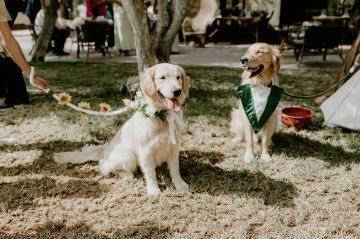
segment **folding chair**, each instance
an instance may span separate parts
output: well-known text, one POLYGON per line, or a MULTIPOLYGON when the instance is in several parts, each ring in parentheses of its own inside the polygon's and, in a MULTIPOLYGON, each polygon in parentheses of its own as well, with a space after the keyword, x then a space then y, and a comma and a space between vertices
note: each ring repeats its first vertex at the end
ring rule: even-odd
POLYGON ((294 47, 294 53, 299 65, 302 63, 305 51, 317 51, 323 53, 323 60, 326 60, 327 53, 329 49, 333 49, 337 53, 338 53, 341 59, 343 60, 341 48, 338 46, 342 45, 342 38, 344 33, 346 29, 346 26, 338 25, 326 25, 322 26, 313 26, 305 27, 304 30, 303 38, 297 39, 292 39, 292 44, 294 47))
POLYGON ((95 52, 95 48, 97 45, 100 49, 100 50, 104 57, 107 53, 111 59, 111 55, 108 49, 107 40, 108 32, 108 28, 109 26, 107 22, 95 21, 85 21, 84 25, 80 26, 82 27, 77 28, 78 43, 77 54, 77 58, 81 57, 80 56, 80 48, 83 49, 85 48, 83 47, 87 47, 87 60, 89 57, 90 52, 92 49, 94 53, 95 52))

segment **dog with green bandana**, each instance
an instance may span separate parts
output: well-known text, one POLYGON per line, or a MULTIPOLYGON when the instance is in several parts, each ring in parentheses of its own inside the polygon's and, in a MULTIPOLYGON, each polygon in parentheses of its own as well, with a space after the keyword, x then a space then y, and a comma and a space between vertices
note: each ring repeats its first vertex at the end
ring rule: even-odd
POLYGON ((249 162, 254 159, 255 155, 254 148, 254 141, 261 138, 261 144, 262 148, 261 159, 265 161, 270 161, 271 157, 269 154, 269 147, 272 143, 271 139, 273 135, 277 130, 278 120, 278 111, 277 107, 283 90, 278 85, 278 78, 277 74, 280 67, 280 54, 278 50, 274 49, 266 43, 256 43, 251 45, 245 54, 240 60, 244 68, 241 85, 235 88, 236 93, 240 98, 231 114, 230 130, 234 137, 232 142, 236 143, 245 140, 246 146, 244 158, 244 162, 249 162))

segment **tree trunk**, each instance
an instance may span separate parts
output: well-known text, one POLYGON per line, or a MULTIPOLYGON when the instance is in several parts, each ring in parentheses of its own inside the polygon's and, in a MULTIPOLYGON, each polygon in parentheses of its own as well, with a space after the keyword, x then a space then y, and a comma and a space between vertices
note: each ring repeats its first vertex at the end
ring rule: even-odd
POLYGON ((191 5, 192 0, 171 0, 170 2, 167 0, 157 0, 157 11, 158 11, 156 24, 154 28, 150 28, 150 24, 144 7, 143 0, 122 0, 123 6, 127 12, 129 18, 135 35, 138 68, 139 74, 147 68, 155 64, 165 62, 170 62, 171 47, 177 34, 180 29, 187 12, 191 5))
POLYGON ((155 62, 156 57, 154 52, 152 42, 153 44, 153 37, 150 33, 149 25, 146 13, 143 4, 143 0, 123 0, 122 2, 123 6, 126 10, 135 35, 135 42, 137 57, 138 69, 139 73, 143 71, 148 67, 154 65, 156 61, 155 62))
POLYGON ((44 62, 45 57, 51 38, 53 30, 54 27, 56 22, 57 16, 57 0, 42 0, 42 8, 45 14, 44 23, 42 30, 36 41, 35 46, 34 52, 33 52, 31 60, 33 62, 44 62))

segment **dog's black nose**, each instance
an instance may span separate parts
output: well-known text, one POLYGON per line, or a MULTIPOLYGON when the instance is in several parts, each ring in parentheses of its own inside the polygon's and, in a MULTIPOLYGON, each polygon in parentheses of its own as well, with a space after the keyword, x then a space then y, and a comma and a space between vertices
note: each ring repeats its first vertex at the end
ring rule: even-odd
POLYGON ((244 64, 248 62, 248 58, 244 57, 243 56, 240 60, 241 63, 244 64))
POLYGON ((182 91, 181 90, 180 88, 179 90, 175 90, 173 93, 175 97, 176 97, 180 96, 182 91))

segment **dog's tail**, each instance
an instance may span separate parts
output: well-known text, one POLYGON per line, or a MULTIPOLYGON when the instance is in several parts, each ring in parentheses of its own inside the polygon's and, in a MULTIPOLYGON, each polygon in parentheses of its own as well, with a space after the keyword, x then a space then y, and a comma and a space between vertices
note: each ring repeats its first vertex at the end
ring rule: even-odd
POLYGON ((88 146, 84 146, 80 152, 67 152, 55 153, 54 156, 54 161, 59 164, 64 164, 68 163, 75 164, 82 164, 89 161, 100 161, 104 156, 106 145, 93 146, 89 145, 88 146))

